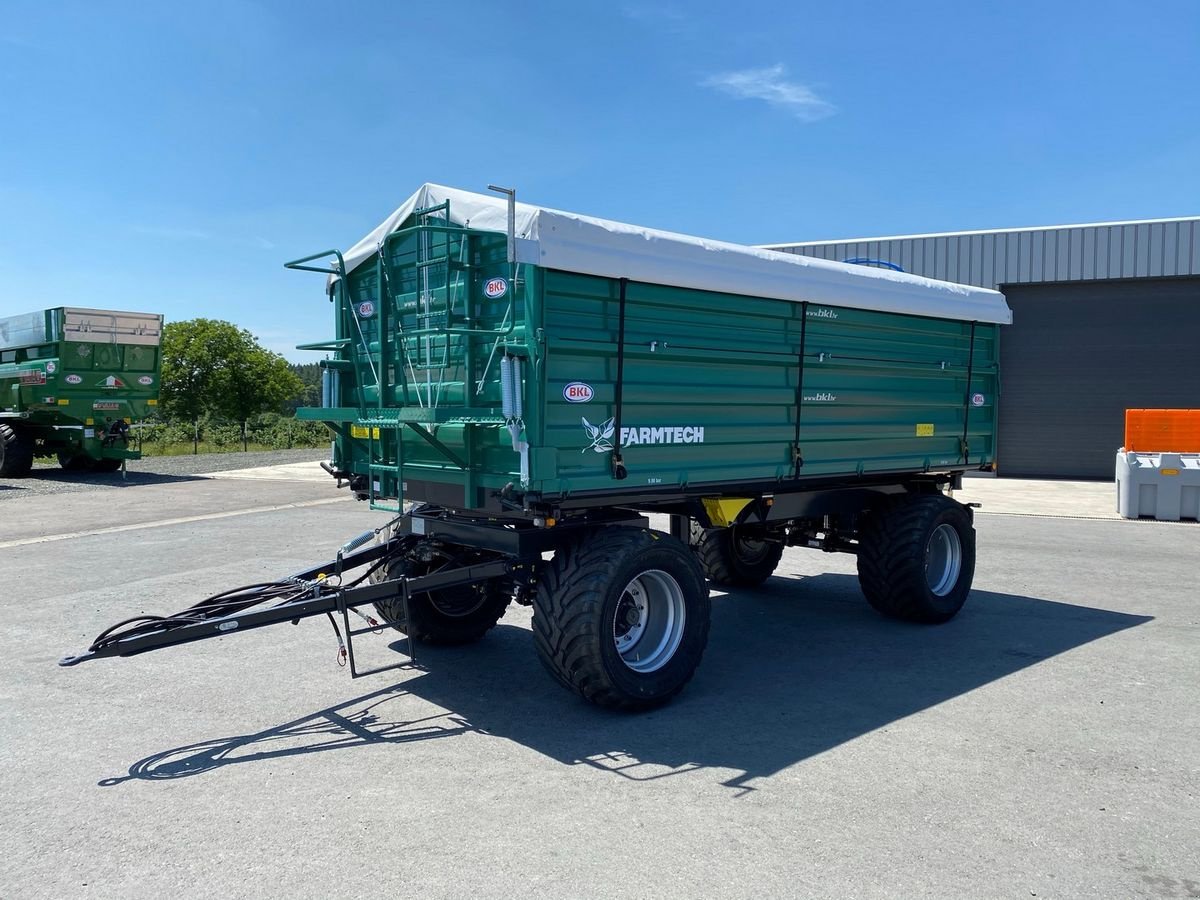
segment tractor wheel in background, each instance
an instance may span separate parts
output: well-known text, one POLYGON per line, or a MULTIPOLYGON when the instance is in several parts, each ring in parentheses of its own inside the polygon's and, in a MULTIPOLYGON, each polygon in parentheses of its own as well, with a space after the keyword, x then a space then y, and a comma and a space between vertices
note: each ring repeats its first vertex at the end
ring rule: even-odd
POLYGON ((857 567, 861 587, 870 605, 884 615, 908 621, 924 623, 943 623, 954 617, 965 603, 973 578, 976 555, 976 538, 970 514, 962 505, 941 494, 911 495, 892 505, 864 514, 860 528, 857 567))
POLYGON ((766 541, 745 535, 739 526, 719 528, 704 528, 693 520, 691 536, 692 544, 704 571, 709 580, 716 584, 731 586, 758 587, 772 575, 782 557, 783 547, 781 543, 766 541))
MULTIPOLYGON (((408 616, 405 620, 403 599, 399 596, 373 604, 386 623, 418 640, 430 644, 458 645, 476 642, 495 626, 506 610, 511 598, 511 585, 505 578, 486 581, 428 592, 409 594, 408 616)), ((375 582, 425 575, 444 569, 483 562, 494 557, 482 551, 443 545, 437 542, 423 542, 403 557, 392 561, 371 578, 375 582)))
POLYGON ((706 648, 710 619, 708 588, 696 557, 682 542, 662 532, 612 525, 587 532, 558 552, 539 576, 532 623, 536 649, 544 665, 559 682, 599 706, 627 710, 647 709, 663 704, 679 693, 692 677, 706 648))
POLYGON ((120 470, 123 462, 121 459, 104 458, 102 459, 94 460, 91 467, 93 472, 102 473, 113 473, 120 470))
POLYGON ((5 424, 0 424, 0 476, 19 477, 27 475, 31 472, 34 458, 34 439, 26 429, 5 424))

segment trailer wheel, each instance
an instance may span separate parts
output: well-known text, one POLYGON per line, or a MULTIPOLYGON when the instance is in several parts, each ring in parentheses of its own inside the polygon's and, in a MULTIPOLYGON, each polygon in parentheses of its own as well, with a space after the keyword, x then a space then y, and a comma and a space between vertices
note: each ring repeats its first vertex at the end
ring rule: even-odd
POLYGON ((32 436, 26 429, 5 424, 0 424, 0 475, 18 477, 28 475, 32 469, 34 457, 34 441, 32 436))
POLYGON ((904 620, 923 623, 943 623, 954 617, 964 604, 972 584, 976 554, 975 532, 969 513, 962 505, 940 494, 910 496, 899 504, 866 514, 860 527, 857 566, 862 589, 870 605, 884 615, 904 620))
MULTIPOLYGON (((402 597, 374 603, 375 608, 388 624, 422 642, 443 645, 458 645, 476 642, 495 626, 506 610, 511 598, 511 591, 506 591, 503 579, 492 579, 487 581, 423 593, 410 594, 406 622, 402 597)), ((454 552, 448 547, 426 543, 418 545, 407 555, 390 563, 374 580, 383 581, 429 574, 445 568, 478 563, 490 558, 485 553, 469 550, 454 552)))
POLYGON ((732 586, 758 587, 772 575, 782 557, 783 547, 781 543, 759 540, 745 535, 737 525, 724 528, 704 528, 698 523, 692 522, 692 543, 704 571, 709 580, 717 584, 732 586))
POLYGON ((599 706, 625 710, 649 709, 663 704, 679 693, 694 674, 706 646, 710 619, 709 592, 697 560, 684 544, 667 534, 637 528, 614 526, 591 531, 560 551, 539 577, 532 621, 535 645, 543 664, 561 684, 599 706))
POLYGON ((123 463, 122 459, 104 458, 103 459, 93 460, 91 468, 93 472, 102 473, 113 473, 119 471, 123 463))

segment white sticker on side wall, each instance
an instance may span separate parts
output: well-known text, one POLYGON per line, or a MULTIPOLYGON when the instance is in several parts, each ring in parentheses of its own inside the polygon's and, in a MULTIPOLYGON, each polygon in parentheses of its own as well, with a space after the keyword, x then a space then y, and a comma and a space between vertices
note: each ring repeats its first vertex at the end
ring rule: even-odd
POLYGON ((985 396, 981 393, 973 393, 971 400, 973 407, 981 407, 985 404, 986 400, 985 396))
MULTIPOLYGON (((620 431, 620 447, 659 444, 684 444, 705 443, 705 428, 701 426, 642 426, 624 427, 620 431)), ((582 422, 585 433, 592 443, 581 451, 585 453, 590 450, 600 453, 614 450, 612 439, 615 435, 614 418, 609 419, 597 425, 593 425, 584 417, 582 422)))
POLYGON ((629 446, 647 444, 681 444, 704 443, 704 426, 682 426, 652 427, 640 426, 621 429, 621 446, 629 446))

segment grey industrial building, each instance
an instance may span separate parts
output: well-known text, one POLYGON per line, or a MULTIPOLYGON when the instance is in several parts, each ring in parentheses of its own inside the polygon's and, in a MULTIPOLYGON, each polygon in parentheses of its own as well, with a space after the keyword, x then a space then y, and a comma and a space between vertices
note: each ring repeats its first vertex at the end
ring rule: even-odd
POLYGON ((832 260, 870 260, 890 263, 909 273, 1002 290, 1014 313, 1014 324, 1001 329, 1001 386, 997 456, 999 475, 1080 478, 1113 478, 1115 452, 1122 443, 1126 408, 1200 408, 1200 217, 883 237, 773 245, 769 249, 832 260))

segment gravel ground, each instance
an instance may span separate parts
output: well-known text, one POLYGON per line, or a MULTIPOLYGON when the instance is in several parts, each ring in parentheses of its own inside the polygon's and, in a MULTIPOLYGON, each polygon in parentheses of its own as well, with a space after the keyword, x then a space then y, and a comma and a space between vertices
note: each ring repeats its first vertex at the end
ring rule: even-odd
POLYGON ((31 477, 17 479, 7 478, 0 479, 0 501, 8 497, 63 493, 118 488, 129 485, 167 483, 216 472, 328 459, 328 450, 323 448, 252 452, 239 452, 193 455, 149 457, 129 462, 127 474, 67 473, 51 462, 38 462, 31 477))

